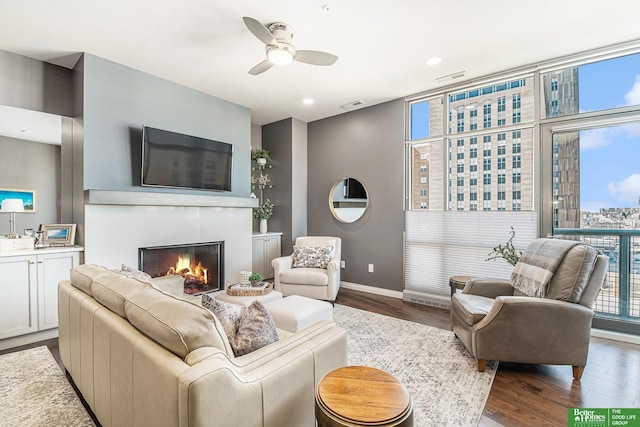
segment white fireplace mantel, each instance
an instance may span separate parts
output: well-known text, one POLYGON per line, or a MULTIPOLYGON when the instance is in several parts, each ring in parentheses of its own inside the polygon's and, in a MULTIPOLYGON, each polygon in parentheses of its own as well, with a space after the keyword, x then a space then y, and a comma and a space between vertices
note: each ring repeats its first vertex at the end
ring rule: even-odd
POLYGON ((258 206, 258 199, 246 197, 239 197, 185 194, 158 192, 149 192, 106 190, 89 189, 91 190, 85 190, 85 205, 116 205, 139 206, 176 206, 211 207, 252 208, 258 206))

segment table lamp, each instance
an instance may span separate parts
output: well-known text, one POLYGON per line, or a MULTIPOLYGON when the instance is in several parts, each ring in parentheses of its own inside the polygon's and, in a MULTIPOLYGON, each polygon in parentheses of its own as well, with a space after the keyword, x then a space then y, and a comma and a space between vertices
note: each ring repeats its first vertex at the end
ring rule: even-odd
POLYGON ((15 239, 19 237, 15 232, 15 212, 24 212, 24 207, 22 199, 4 199, 1 204, 0 211, 1 212, 10 214, 10 232, 4 236, 10 239, 15 239))

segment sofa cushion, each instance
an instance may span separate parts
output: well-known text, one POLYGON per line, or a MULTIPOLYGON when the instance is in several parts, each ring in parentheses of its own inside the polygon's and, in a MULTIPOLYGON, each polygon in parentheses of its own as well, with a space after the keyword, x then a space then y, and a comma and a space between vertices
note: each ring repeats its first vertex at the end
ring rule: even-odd
POLYGON ((202 306, 212 312, 220 322, 230 342, 234 336, 235 337, 237 331, 238 321, 242 313, 244 306, 228 303, 218 300, 205 292, 202 296, 202 306))
POLYGON ((71 269, 70 274, 70 280, 73 286, 81 290, 87 294, 93 296, 91 289, 93 278, 108 271, 110 271, 104 267, 90 264, 83 264, 71 269))
POLYGON ((452 296, 452 306, 451 311, 459 314, 466 324, 473 326, 484 318, 492 308, 495 301, 494 299, 472 294, 463 294, 457 293, 452 296))
POLYGON ((545 297, 549 299, 561 300, 575 303, 579 301, 594 267, 598 254, 595 249, 587 245, 577 245, 567 252, 564 258, 556 270, 548 286, 547 292, 545 297))
POLYGON ((168 350, 183 359, 192 351, 198 348, 206 346, 218 348, 230 355, 230 347, 222 327, 211 312, 197 305, 150 287, 129 297, 125 304, 126 315, 130 323, 140 331, 168 350))
POLYGON ((280 283, 293 283, 303 285, 308 285, 327 286, 329 280, 326 269, 306 268, 296 268, 283 271, 280 274, 280 283))
POLYGON ((292 258, 292 267, 295 268, 321 268, 326 269, 334 254, 334 248, 331 246, 294 246, 292 258))
POLYGON ((107 270, 101 274, 96 275, 93 280, 91 287, 92 294, 98 302, 123 318, 127 318, 125 311, 125 302, 128 297, 146 289, 152 289, 151 283, 141 281, 116 272, 107 270))
POLYGON ((247 307, 243 309, 238 321, 237 331, 235 337, 231 338, 231 343, 235 356, 241 356, 247 354, 278 341, 278 332, 271 316, 264 306, 260 301, 256 300, 247 307))

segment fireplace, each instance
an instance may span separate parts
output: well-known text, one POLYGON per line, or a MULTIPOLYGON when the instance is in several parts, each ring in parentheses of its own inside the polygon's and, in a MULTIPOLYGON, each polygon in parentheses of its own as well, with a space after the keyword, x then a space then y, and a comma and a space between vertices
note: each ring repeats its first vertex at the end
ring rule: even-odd
POLYGON ((223 289, 224 285, 224 241, 173 245, 139 248, 138 252, 139 260, 139 269, 147 273, 152 277, 176 275, 182 276, 184 285, 184 293, 193 295, 223 289))

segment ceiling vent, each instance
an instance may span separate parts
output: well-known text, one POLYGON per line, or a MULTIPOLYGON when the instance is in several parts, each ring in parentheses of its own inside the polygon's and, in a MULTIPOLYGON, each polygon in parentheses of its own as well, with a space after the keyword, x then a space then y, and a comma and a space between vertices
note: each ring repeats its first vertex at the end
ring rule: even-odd
POLYGON ((462 71, 444 76, 435 79, 439 83, 441 83, 446 82, 458 79, 464 77, 465 73, 465 71, 462 71))
POLYGON ((365 104, 365 101, 361 100, 357 100, 340 106, 344 109, 348 109, 355 108, 361 106, 365 104))

